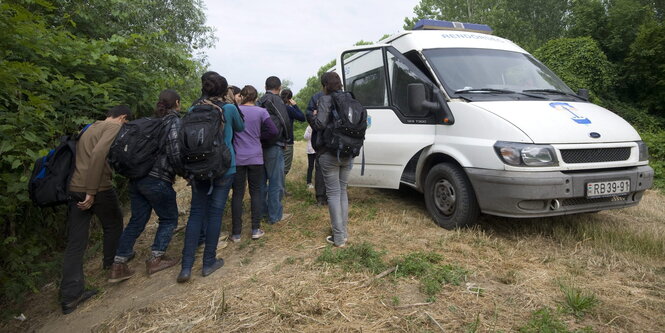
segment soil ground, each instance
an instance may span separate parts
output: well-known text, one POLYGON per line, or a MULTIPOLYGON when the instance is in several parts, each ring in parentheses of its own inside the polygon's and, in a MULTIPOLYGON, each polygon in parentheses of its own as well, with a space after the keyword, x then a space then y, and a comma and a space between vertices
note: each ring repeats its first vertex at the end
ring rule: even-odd
MULTIPOLYGON (((330 230, 327 208, 316 206, 313 193, 307 190, 304 178, 306 159, 303 142, 297 142, 293 169, 286 179, 291 196, 285 199, 285 211, 294 215, 288 220, 265 228, 267 236, 257 241, 249 240, 249 229, 244 230, 241 243, 229 243, 217 253, 227 261, 222 269, 205 278, 200 276, 200 253, 190 283, 176 284, 179 266, 147 277, 143 262, 147 256, 156 225, 154 216, 136 245, 137 257, 129 266, 138 272, 133 278, 119 284, 109 284, 102 269, 99 249, 93 249, 85 267, 88 285, 98 287, 102 292, 69 315, 61 315, 57 301, 57 280, 46 286, 28 302, 22 313, 28 318, 23 322, 14 320, 0 326, 1 331, 76 332, 233 332, 300 331, 353 332, 357 331, 438 332, 496 332, 525 331, 539 309, 550 308, 555 319, 567 329, 601 332, 665 332, 665 197, 657 191, 648 191, 639 207, 564 217, 522 220, 483 216, 476 227, 451 231, 440 228, 429 218, 421 195, 411 190, 386 190, 350 188, 349 245, 367 244, 381 252, 386 263, 411 253, 435 253, 442 256, 442 263, 463 268, 467 273, 460 284, 443 284, 440 291, 428 296, 418 277, 400 277, 395 271, 376 279, 376 273, 318 261, 319 256, 332 249, 324 241, 330 230), (578 316, 566 312, 564 285, 592 296, 597 301, 578 316)), ((176 186, 181 214, 180 227, 186 223, 190 191, 181 180, 176 186)), ((180 256, 184 231, 180 230, 175 235, 167 254, 180 256)), ((228 208, 222 222, 225 231, 230 227, 230 212, 228 208)))

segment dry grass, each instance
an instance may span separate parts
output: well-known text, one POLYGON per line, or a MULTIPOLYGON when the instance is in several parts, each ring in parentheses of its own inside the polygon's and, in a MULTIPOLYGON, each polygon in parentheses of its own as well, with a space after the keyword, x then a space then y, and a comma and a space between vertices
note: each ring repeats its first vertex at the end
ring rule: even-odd
MULTIPOLYGON (((423 292, 418 277, 399 274, 399 268, 380 277, 368 270, 347 270, 337 265, 315 260, 326 250, 325 238, 330 229, 327 210, 314 205, 313 195, 305 189, 304 174, 305 166, 304 145, 297 143, 295 164, 288 178, 288 187, 293 196, 286 198, 286 211, 295 214, 289 221, 266 227, 266 238, 250 242, 248 230, 243 233, 243 241, 217 251, 226 261, 226 266, 211 276, 202 279, 196 265, 192 282, 184 285, 175 284, 177 267, 147 278, 140 259, 130 265, 139 271, 137 276, 119 285, 107 284, 95 258, 86 268, 90 283, 103 289, 103 293, 67 317, 58 314, 54 286, 43 293, 53 300, 26 311, 29 321, 19 326, 4 326, 21 330, 119 332, 230 332, 391 331, 414 332, 463 331, 480 332, 517 331, 529 321, 535 311, 546 308, 571 331, 588 326, 599 332, 665 331, 665 321, 665 198, 652 190, 638 207, 623 210, 548 219, 519 220, 482 216, 479 225, 469 229, 446 231, 436 226, 427 215, 421 195, 409 190, 395 191, 350 188, 350 244, 370 243, 382 256, 387 265, 415 252, 432 252, 440 255, 440 264, 461 267, 468 273, 460 285, 444 284, 432 299, 423 292), (557 309, 566 300, 561 284, 569 285, 595 297, 598 303, 581 318, 557 309)), ((155 228, 152 223, 137 243, 139 258, 147 256, 155 228)), ((181 182, 178 186, 180 209, 188 210, 189 190, 181 182)), ((183 246, 181 231, 175 237, 169 251, 177 256, 183 246)), ((228 230, 230 217, 227 213, 223 220, 223 229, 228 230)))

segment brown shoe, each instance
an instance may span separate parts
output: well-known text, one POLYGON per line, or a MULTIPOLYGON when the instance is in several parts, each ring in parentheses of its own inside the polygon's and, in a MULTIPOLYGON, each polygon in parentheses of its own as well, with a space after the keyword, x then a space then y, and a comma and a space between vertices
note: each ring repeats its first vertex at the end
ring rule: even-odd
POLYGON ((132 277, 135 272, 130 269, 126 263, 113 263, 110 270, 108 282, 113 283, 123 281, 128 279, 132 277))
POLYGON ((179 262, 179 259, 172 259, 165 255, 153 258, 146 260, 146 270, 148 275, 150 275, 160 271, 166 269, 175 265, 179 262))

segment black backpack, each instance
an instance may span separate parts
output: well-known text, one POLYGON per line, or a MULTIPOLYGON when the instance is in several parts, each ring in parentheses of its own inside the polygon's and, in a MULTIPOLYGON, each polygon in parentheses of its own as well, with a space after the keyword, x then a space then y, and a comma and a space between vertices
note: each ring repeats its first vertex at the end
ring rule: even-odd
POLYGON ((68 186, 75 167, 76 143, 80 137, 90 125, 87 125, 78 135, 68 135, 60 138, 60 144, 46 155, 41 157, 36 160, 33 168, 32 174, 28 183, 28 190, 30 199, 38 206, 43 207, 53 206, 66 203, 68 200, 68 186))
POLYGON ((355 157, 359 155, 364 142, 365 134, 367 127, 367 109, 351 96, 349 92, 336 92, 331 94, 333 105, 331 111, 332 117, 330 126, 324 132, 326 148, 337 153, 338 156, 355 157))
POLYGON ((158 156, 160 149, 159 137, 163 124, 162 118, 142 118, 124 124, 119 131, 110 147, 108 157, 108 161, 111 167, 118 173, 130 179, 138 179, 147 176, 154 164, 158 156))
POLYGON ((179 136, 180 149, 183 163, 187 178, 199 180, 211 180, 224 175, 231 166, 231 152, 224 140, 224 135, 225 120, 222 109, 217 105, 207 100, 203 100, 190 108, 189 112, 182 118, 179 136))

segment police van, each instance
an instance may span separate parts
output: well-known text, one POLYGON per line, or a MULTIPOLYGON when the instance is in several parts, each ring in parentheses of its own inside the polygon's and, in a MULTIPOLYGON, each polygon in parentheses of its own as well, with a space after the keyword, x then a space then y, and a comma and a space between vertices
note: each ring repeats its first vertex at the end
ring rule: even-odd
POLYGON ((342 52, 334 70, 341 74, 346 92, 350 91, 368 110, 368 126, 364 148, 364 176, 360 174, 362 159, 357 157, 348 185, 396 189, 403 183, 423 193, 427 209, 437 224, 448 229, 473 224, 481 213, 516 218, 540 217, 599 211, 637 205, 646 190, 652 186, 654 173, 648 165, 648 150, 635 129, 618 115, 588 101, 588 92, 584 90, 575 93, 550 70, 526 51, 510 41, 490 34, 492 29, 485 25, 429 20, 420 20, 414 29, 387 38, 378 45, 356 47, 342 52))

